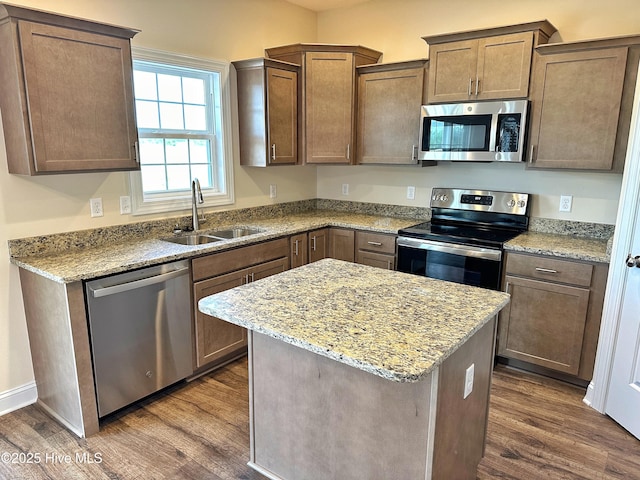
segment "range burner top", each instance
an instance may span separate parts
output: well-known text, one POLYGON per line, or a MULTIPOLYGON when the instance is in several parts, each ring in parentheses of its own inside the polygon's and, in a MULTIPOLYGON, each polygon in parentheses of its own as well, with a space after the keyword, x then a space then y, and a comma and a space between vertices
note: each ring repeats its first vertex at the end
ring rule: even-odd
POLYGON ((432 220, 399 231, 399 235, 413 238, 461 244, 501 248, 504 243, 528 229, 529 194, 474 190, 433 188, 430 205, 432 209, 432 220))

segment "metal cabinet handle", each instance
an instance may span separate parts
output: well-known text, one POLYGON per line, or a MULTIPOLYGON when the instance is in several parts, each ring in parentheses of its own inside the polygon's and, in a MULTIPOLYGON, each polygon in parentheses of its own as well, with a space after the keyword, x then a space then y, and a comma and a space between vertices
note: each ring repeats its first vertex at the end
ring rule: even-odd
POLYGON ((469 77, 468 92, 468 96, 471 96, 472 94, 472 85, 473 81, 472 77, 469 77))
POLYGON ((276 159, 276 143, 272 144, 271 149, 272 151, 271 158, 274 162, 276 159))
POLYGON ((299 241, 297 240, 295 240, 294 243, 294 255, 297 256, 299 255, 298 246, 299 241))
POLYGON ((316 251, 316 236, 313 236, 312 239, 312 250, 315 251, 316 251))
POLYGON ((347 143, 346 159, 349 160, 350 160, 350 142, 348 145, 347 143))
POLYGON ((137 141, 135 142, 134 143, 134 154, 136 163, 140 163, 140 157, 139 142, 137 141))
POLYGON ((370 241, 366 242, 370 245, 375 246, 382 246, 382 243, 380 242, 370 241))
POLYGON ((635 256, 635 257, 630 254, 628 254, 628 256, 626 260, 626 266, 630 268, 635 267, 640 268, 640 255, 635 256))
POLYGON ((250 282, 253 282, 255 280, 254 276, 254 272, 251 272, 250 277, 250 282))
POLYGON ((477 96, 479 92, 479 88, 480 82, 479 78, 480 77, 476 78, 475 91, 475 95, 477 96))
POLYGON ((533 163, 534 161, 535 145, 532 144, 530 148, 529 163, 533 163))
POLYGON ((417 153, 417 145, 413 145, 412 147, 412 151, 411 156, 412 160, 416 161, 418 156, 417 153))
POLYGON ((537 272, 549 274, 556 274, 559 272, 556 270, 539 267, 534 268, 537 272))

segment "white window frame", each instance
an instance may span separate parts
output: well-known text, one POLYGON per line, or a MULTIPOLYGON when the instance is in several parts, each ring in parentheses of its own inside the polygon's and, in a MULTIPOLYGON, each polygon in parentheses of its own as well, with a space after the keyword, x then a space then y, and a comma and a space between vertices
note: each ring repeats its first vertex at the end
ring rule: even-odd
MULTIPOLYGON (((212 167, 218 170, 213 174, 219 183, 219 189, 201 188, 205 201, 205 206, 217 206, 234 204, 233 171, 232 122, 231 117, 231 97, 229 85, 229 76, 230 64, 226 62, 200 58, 139 47, 132 47, 132 54, 133 60, 147 61, 170 66, 184 67, 213 72, 220 74, 221 102, 221 112, 222 124, 218 126, 221 135, 216 135, 216 141, 220 143, 213 146, 216 151, 215 156, 218 160, 212 167)), ((141 171, 134 171, 129 174, 129 179, 132 210, 132 215, 142 215, 191 209, 191 191, 158 193, 145 195, 143 191, 141 171)))

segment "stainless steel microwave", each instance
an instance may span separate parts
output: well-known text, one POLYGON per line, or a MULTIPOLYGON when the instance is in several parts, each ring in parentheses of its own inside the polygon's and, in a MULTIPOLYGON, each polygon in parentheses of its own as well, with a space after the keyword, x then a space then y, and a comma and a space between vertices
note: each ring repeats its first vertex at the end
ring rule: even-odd
POLYGON ((494 101, 488 102, 423 105, 421 109, 420 144, 418 155, 419 160, 454 161, 468 161, 487 162, 491 161, 512 162, 524 161, 525 138, 528 103, 527 99, 514 101, 494 101))

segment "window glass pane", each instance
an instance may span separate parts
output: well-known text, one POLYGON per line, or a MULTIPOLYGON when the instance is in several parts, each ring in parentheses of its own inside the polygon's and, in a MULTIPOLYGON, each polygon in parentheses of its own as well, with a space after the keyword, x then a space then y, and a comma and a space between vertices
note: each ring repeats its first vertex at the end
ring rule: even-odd
POLYGON ((166 139, 166 153, 167 163, 189 163, 189 157, 188 140, 184 139, 166 139))
POLYGON ((144 192, 149 192, 166 191, 167 187, 166 181, 165 166, 141 166, 141 174, 144 192))
POLYGON ((191 186, 191 181, 189 169, 188 165, 180 166, 182 165, 168 165, 167 167, 168 187, 167 185, 168 190, 189 190, 191 186))
POLYGON ((201 79, 195 78, 183 77, 183 99, 184 103, 188 103, 201 105, 205 105, 205 82, 201 79))
POLYGON ((157 100, 156 76, 155 73, 136 70, 134 72, 134 83, 135 97, 136 99, 157 100))
POLYGON ((177 104, 159 103, 160 107, 161 129, 169 129, 178 130, 184 128, 182 105, 177 104))
POLYGON ((158 74, 158 82, 159 98, 161 101, 172 102, 182 102, 182 94, 181 77, 173 75, 158 74))
POLYGON ((165 164, 164 141, 165 140, 156 138, 140 138, 139 142, 140 150, 141 164, 165 164))
POLYGON ((139 128, 147 128, 154 129, 159 128, 158 110, 156 102, 136 100, 136 112, 137 124, 139 128))
POLYGON ((188 130, 198 130, 203 131, 207 129, 206 122, 206 111, 204 106, 184 105, 185 127, 188 130))
POLYGON ((191 163, 209 163, 210 160, 209 155, 209 142, 210 141, 206 140, 193 139, 189 141, 190 157, 191 163))
POLYGON ((208 188, 212 187, 211 181, 210 166, 206 165, 191 165, 191 174, 193 178, 198 178, 199 182, 200 182, 201 188, 208 188))

